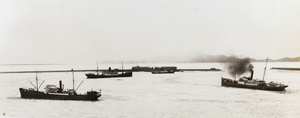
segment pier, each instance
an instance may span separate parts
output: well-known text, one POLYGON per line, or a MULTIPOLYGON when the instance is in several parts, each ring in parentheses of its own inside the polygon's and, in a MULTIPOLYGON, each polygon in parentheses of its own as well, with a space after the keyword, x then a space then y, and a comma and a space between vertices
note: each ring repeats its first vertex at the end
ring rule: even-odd
POLYGON ((283 70, 295 70, 300 71, 300 68, 289 68, 277 67, 273 67, 270 69, 283 70))
POLYGON ((211 68, 209 69, 178 69, 177 71, 181 72, 186 71, 221 71, 221 69, 211 68))
MULTIPOLYGON (((70 70, 48 70, 34 71, 12 71, 0 72, 0 74, 16 73, 49 73, 64 72, 92 72, 97 71, 97 70, 93 69, 90 69, 86 70, 72 70, 74 71, 70 70)), ((117 70, 120 72, 132 71, 130 70, 132 69, 125 69, 121 70, 117 70)), ((99 72, 104 71, 108 69, 106 69, 99 69, 98 71, 101 71, 99 72)))

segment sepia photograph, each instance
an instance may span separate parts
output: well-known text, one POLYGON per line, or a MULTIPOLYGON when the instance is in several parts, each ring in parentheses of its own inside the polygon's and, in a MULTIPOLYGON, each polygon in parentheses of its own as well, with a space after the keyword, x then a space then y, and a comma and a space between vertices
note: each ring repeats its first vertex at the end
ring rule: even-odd
POLYGON ((0 118, 148 118, 292 118, 300 118, 300 0, 294 0, 0 0, 0 118))

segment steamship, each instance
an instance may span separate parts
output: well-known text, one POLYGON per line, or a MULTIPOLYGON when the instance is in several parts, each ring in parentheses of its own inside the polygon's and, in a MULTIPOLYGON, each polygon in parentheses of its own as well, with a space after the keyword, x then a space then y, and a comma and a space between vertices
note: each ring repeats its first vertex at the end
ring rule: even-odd
POLYGON ((87 76, 87 79, 104 78, 108 78, 119 77, 132 77, 132 73, 131 71, 129 72, 118 72, 118 70, 111 70, 111 68, 107 69, 109 70, 102 71, 102 73, 100 74, 97 72, 96 74, 92 73, 88 73, 84 74, 87 76))
MULTIPOLYGON (((277 91, 285 91, 285 87, 286 88, 289 86, 284 84, 272 82, 267 83, 264 81, 264 77, 263 76, 263 80, 253 80, 253 74, 254 72, 251 68, 250 73, 251 71, 251 76, 249 77, 243 77, 238 80, 235 80, 227 78, 221 78, 221 86, 232 87, 241 88, 256 89, 260 90, 277 91)), ((266 67, 265 65, 264 75, 265 76, 266 67)), ((266 66, 267 64, 268 59, 266 62, 266 66)))
POLYGON ((44 80, 38 87, 38 79, 36 76, 36 86, 35 86, 31 83, 34 87, 35 88, 19 88, 21 96, 21 98, 32 99, 41 99, 60 100, 80 100, 93 101, 97 101, 98 99, 101 95, 101 90, 99 91, 93 91, 95 90, 88 91, 84 94, 77 94, 77 92, 76 91, 82 83, 83 81, 80 84, 77 88, 77 89, 74 89, 74 75, 73 78, 73 89, 66 90, 65 91, 61 81, 59 81, 59 87, 58 87, 54 85, 46 85, 45 90, 46 91, 39 91, 39 87, 43 84, 44 80))
POLYGON ((158 71, 153 71, 150 73, 155 74, 174 74, 174 71, 172 70, 168 71, 162 70, 158 71))
POLYGON ((152 70, 152 74, 174 74, 175 70, 177 70, 177 67, 171 67, 173 66, 169 67, 155 67, 153 71, 152 70))
POLYGON ((98 71, 99 71, 98 68, 98 61, 97 64, 97 72, 96 74, 92 73, 88 73, 84 74, 87 76, 87 79, 91 79, 102 78, 107 78, 122 77, 132 77, 132 71, 124 72, 123 71, 123 62, 122 65, 122 72, 118 72, 120 71, 116 69, 114 70, 112 70, 110 66, 108 70, 101 71, 103 72, 100 75, 98 71))

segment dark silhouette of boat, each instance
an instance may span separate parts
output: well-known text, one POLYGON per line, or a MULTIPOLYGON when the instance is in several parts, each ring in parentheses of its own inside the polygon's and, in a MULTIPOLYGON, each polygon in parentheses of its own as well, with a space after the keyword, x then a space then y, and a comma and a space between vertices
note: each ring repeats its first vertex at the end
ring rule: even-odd
POLYGON ((39 91, 39 88, 43 83, 39 86, 38 85, 38 80, 36 76, 36 86, 35 86, 31 83, 34 87, 35 88, 19 88, 21 96, 21 98, 34 99, 41 99, 60 100, 84 100, 93 101, 97 101, 98 99, 101 95, 101 89, 100 91, 96 91, 90 90, 92 91, 87 91, 87 93, 83 94, 77 94, 77 92, 76 91, 82 83, 83 81, 80 84, 77 88, 77 89, 74 89, 74 72, 73 75, 73 89, 65 90, 64 89, 62 83, 62 81, 59 81, 59 87, 58 87, 54 85, 46 85, 45 90, 46 91, 39 91))
POLYGON ((153 72, 152 70, 152 74, 174 74, 174 70, 154 70, 153 72))
MULTIPOLYGON (((251 76, 249 77, 245 77, 238 79, 240 80, 235 80, 221 77, 221 86, 232 87, 241 88, 256 89, 260 90, 277 91, 285 91, 285 87, 286 88, 289 86, 280 83, 276 83, 271 81, 272 82, 267 83, 264 81, 264 77, 263 76, 263 80, 253 80, 253 74, 254 72, 251 68, 251 76)), ((266 67, 265 65, 265 67, 264 76, 265 76, 266 67)), ((266 66, 267 65, 267 63, 268 59, 266 62, 266 66)))
POLYGON ((226 78, 221 77, 223 78, 221 80, 221 84, 222 86, 231 87, 241 88, 256 89, 261 90, 278 91, 285 91, 285 88, 289 86, 288 85, 280 84, 272 82, 268 83, 266 83, 266 82, 262 80, 254 82, 244 82, 230 79, 226 78))
POLYGON ((98 65, 98 61, 97 63, 97 72, 96 74, 92 73, 89 73, 85 74, 87 77, 87 79, 91 79, 102 78, 107 78, 122 77, 132 77, 132 71, 128 71, 124 72, 123 69, 123 62, 122 65, 122 69, 120 72, 118 69, 112 70, 110 66, 108 70, 101 71, 103 72, 100 74, 99 75, 98 65))
POLYGON ((177 70, 177 67, 155 67, 153 71, 152 70, 152 74, 174 74, 175 70, 177 70))
POLYGON ((110 69, 106 71, 104 71, 100 74, 89 73, 85 74, 87 77, 87 79, 104 78, 108 78, 119 77, 132 77, 132 72, 119 72, 115 70, 110 70, 110 69))

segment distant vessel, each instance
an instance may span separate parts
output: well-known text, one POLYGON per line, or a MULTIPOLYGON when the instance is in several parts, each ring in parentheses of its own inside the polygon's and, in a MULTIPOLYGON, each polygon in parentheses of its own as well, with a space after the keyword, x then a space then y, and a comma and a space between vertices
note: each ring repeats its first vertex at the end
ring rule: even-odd
POLYGON ((100 74, 89 73, 85 74, 87 77, 87 79, 100 78, 105 78, 120 77, 132 77, 132 72, 119 72, 116 70, 107 69, 109 70, 105 71, 104 71, 100 74))
POLYGON ((256 89, 261 90, 278 91, 285 91, 285 88, 289 86, 279 83, 272 82, 266 83, 264 80, 266 69, 268 59, 267 58, 266 64, 264 69, 264 73, 263 80, 252 80, 253 78, 253 70, 251 70, 251 76, 247 78, 246 77, 240 78, 239 80, 235 80, 221 77, 221 86, 232 87, 241 88, 256 89))
MULTIPOLYGON (((61 100, 85 100, 96 101, 101 95, 101 90, 99 91, 92 91, 94 90, 89 91, 88 90, 86 94, 77 94, 77 92, 76 91, 82 83, 83 81, 80 84, 77 88, 77 89, 74 89, 74 72, 73 75, 73 89, 65 90, 64 89, 61 81, 59 81, 59 87, 58 87, 54 85, 46 85, 45 90, 46 91, 39 91, 40 86, 44 83, 42 81, 42 83, 39 87, 38 84, 38 79, 36 76, 36 86, 33 87, 35 88, 19 88, 21 96, 21 98, 34 99, 42 99, 61 100)), ((73 68, 72 71, 73 73, 73 68)), ((32 82, 31 84, 33 85, 32 82)))
POLYGON ((177 69, 177 67, 155 67, 153 71, 152 70, 152 74, 174 74, 174 73, 177 69))
POLYGON ((165 70, 161 70, 157 71, 159 70, 156 70, 152 71, 152 74, 174 74, 174 71, 172 70, 167 70, 169 71, 165 70))
POLYGON ((87 79, 103 78, 107 78, 120 77, 132 77, 132 71, 127 72, 123 72, 123 62, 122 65, 122 72, 118 72, 120 71, 116 69, 114 70, 112 70, 109 66, 109 69, 104 71, 103 70, 101 74, 99 74, 98 69, 98 61, 97 63, 97 72, 96 74, 92 73, 89 73, 85 74, 87 77, 87 79))

